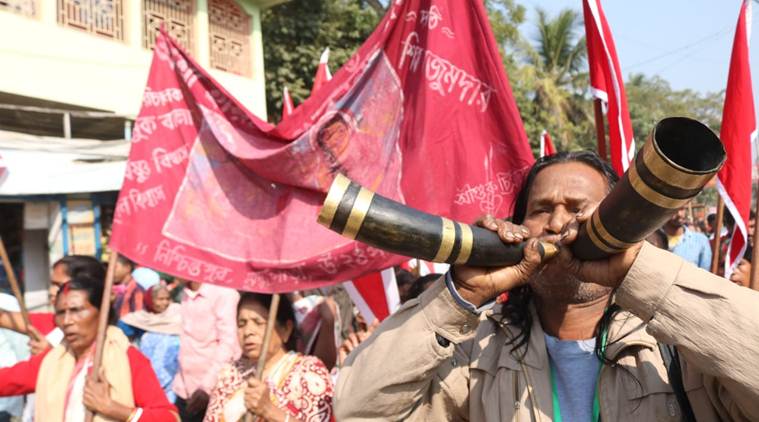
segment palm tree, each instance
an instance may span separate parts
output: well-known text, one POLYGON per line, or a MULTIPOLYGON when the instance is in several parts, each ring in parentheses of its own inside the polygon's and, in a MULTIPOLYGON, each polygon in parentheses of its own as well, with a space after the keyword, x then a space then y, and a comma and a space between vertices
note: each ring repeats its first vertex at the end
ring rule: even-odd
POLYGON ((538 36, 536 40, 539 63, 533 63, 547 75, 550 75, 557 86, 564 87, 573 83, 585 64, 586 53, 585 38, 579 37, 577 33, 582 23, 578 12, 570 9, 563 9, 555 18, 551 19, 543 9, 537 8, 538 23, 537 21, 538 36))
POLYGON ((584 70, 586 59, 585 39, 581 32, 582 21, 578 12, 570 9, 564 9, 554 17, 550 17, 545 10, 537 7, 537 36, 534 41, 534 45, 525 45, 528 65, 534 68, 534 95, 533 100, 537 110, 544 119, 543 125, 558 135, 560 147, 566 151, 576 138, 584 138, 584 133, 589 130, 592 135, 592 118, 587 110, 585 95, 587 88, 587 74, 584 70))

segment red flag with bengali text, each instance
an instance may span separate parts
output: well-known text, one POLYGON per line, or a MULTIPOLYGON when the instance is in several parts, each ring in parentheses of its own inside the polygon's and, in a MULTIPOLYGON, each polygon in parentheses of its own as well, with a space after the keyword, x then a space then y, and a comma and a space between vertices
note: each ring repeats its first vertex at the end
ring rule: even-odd
POLYGON ((631 122, 629 114, 623 79, 612 34, 599 0, 583 0, 583 9, 589 67, 591 91, 594 97, 602 101, 608 121, 609 140, 611 159, 611 163, 618 175, 622 176, 634 158, 635 146, 631 122))
POLYGON ((726 208, 734 218, 735 224, 725 261, 725 273, 728 277, 739 262, 747 249, 748 227, 752 195, 752 147, 757 135, 757 129, 751 75, 749 53, 749 44, 751 28, 751 0, 745 0, 742 4, 735 34, 728 78, 720 136, 727 154, 726 162, 718 174, 717 186, 726 208))
POLYGON ((431 213, 470 223, 486 212, 503 218, 510 215, 525 174, 534 161, 484 7, 480 1, 394 1, 376 30, 341 69, 326 84, 276 127, 262 121, 243 107, 164 32, 158 36, 141 111, 135 123, 131 149, 124 182, 116 208, 110 247, 142 265, 183 278, 259 292, 280 292, 313 288, 356 278, 409 260, 342 237, 316 223, 317 214, 336 173, 341 173, 377 193, 431 213))

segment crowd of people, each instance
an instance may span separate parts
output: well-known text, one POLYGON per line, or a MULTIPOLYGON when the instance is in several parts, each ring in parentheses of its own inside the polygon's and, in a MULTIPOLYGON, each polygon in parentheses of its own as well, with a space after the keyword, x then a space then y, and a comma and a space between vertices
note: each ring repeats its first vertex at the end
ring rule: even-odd
MULTIPOLYGON (((607 260, 580 262, 564 247, 573 241, 579 227, 618 179, 609 166, 592 153, 563 153, 539 160, 528 175, 510 222, 487 217, 478 223, 486 229, 496 231, 505 243, 527 241, 523 261, 514 266, 493 270, 456 265, 447 273, 418 277, 402 268, 395 269, 403 306, 382 323, 364 320, 341 287, 283 295, 276 315, 268 315, 273 296, 179 279, 139 266, 120 255, 117 261, 101 370, 97 380, 91 374, 105 274, 104 265, 92 256, 71 255, 58 260, 51 268, 49 298, 54 312, 31 312, 27 326, 12 295, 0 293, 0 397, 0 420, 83 421, 87 412, 94 413, 96 421, 238 421, 248 414, 261 421, 404 420, 693 420, 759 420, 759 373, 749 356, 758 356, 759 293, 746 288, 750 266, 748 259, 727 279, 708 273, 712 258, 713 219, 690 223, 683 208, 645 241, 607 260), (559 244, 559 256, 544 261, 537 252, 535 238, 559 244), (275 321, 269 345, 262 344, 268 319, 275 321), (258 364, 266 346, 265 362, 258 364)), ((722 233, 722 256, 733 228, 728 220, 722 233)))
MULTIPOLYGON (((688 212, 688 207, 682 207, 663 225, 661 229, 651 235, 647 240, 656 246, 670 251, 698 267, 708 271, 712 271, 713 258, 716 252, 717 256, 715 272, 720 276, 725 276, 725 260, 735 227, 735 222, 730 213, 725 212, 719 235, 719 242, 715 243, 714 238, 717 229, 716 218, 716 213, 709 213, 705 219, 696 219, 692 212, 688 212), (715 246, 719 249, 715 252, 715 246)), ((744 287, 749 287, 751 268, 751 261, 753 249, 753 237, 756 218, 756 213, 752 210, 749 217, 748 236, 749 244, 743 256, 728 278, 733 282, 744 287)))
MULTIPOLYGON (((113 420, 238 421, 249 410, 265 421, 334 421, 332 409, 333 387, 339 364, 379 323, 367 324, 341 287, 282 295, 262 377, 255 376, 272 296, 238 291, 228 288, 177 279, 137 265, 121 255, 116 259, 114 284, 101 383, 90 382, 86 376, 92 363, 105 271, 103 263, 90 256, 70 255, 52 264, 48 295, 54 312, 30 312, 28 327, 11 292, 0 293, 0 397, 0 421, 21 420, 83 420, 86 409, 113 420)), ((398 268, 396 276, 403 301, 419 294, 438 274, 417 279, 411 272, 398 268)))

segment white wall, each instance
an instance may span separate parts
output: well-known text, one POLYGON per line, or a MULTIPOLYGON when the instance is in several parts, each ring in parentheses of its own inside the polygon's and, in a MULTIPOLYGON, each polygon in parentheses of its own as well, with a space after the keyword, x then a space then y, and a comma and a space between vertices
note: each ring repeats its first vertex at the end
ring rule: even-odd
MULTIPOLYGON (((55 21, 55 0, 42 0, 41 17, 32 19, 6 12, 0 13, 0 91, 14 94, 111 111, 132 116, 137 115, 149 68, 152 52, 139 47, 141 39, 133 33, 141 27, 134 22, 139 18, 139 8, 134 7, 136 0, 129 1, 125 12, 134 16, 126 21, 127 41, 115 41, 99 36, 60 26, 55 21)), ((212 76, 256 115, 265 119, 266 107, 263 70, 253 68, 254 78, 250 79, 221 71, 211 70, 212 76)), ((251 41, 260 40, 260 22, 254 23, 253 27, 259 30, 258 34, 251 33, 251 41)), ((253 44, 253 61, 262 64, 262 59, 254 57, 260 53, 253 44)), ((207 69, 209 64, 200 63, 207 69)), ((259 13, 252 17, 258 19, 259 13)))

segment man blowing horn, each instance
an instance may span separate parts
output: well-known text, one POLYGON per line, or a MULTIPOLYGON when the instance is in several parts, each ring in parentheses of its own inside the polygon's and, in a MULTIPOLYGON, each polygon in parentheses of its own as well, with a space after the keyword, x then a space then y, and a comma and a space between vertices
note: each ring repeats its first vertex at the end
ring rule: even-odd
POLYGON ((417 299, 408 302, 377 329, 372 336, 348 357, 336 385, 336 419, 350 421, 374 419, 422 421, 433 420, 500 421, 510 420, 569 421, 759 420, 759 292, 744 289, 644 242, 606 260, 580 262, 567 248, 577 237, 578 225, 587 220, 618 179, 612 169, 592 153, 562 153, 541 159, 532 168, 515 205, 513 224, 487 216, 478 224, 497 233, 506 244, 528 240, 522 262, 506 268, 477 268, 458 266, 417 299), (536 249, 537 239, 558 243, 561 253, 543 263, 536 249), (493 298, 508 290, 508 302, 493 305, 493 298))

